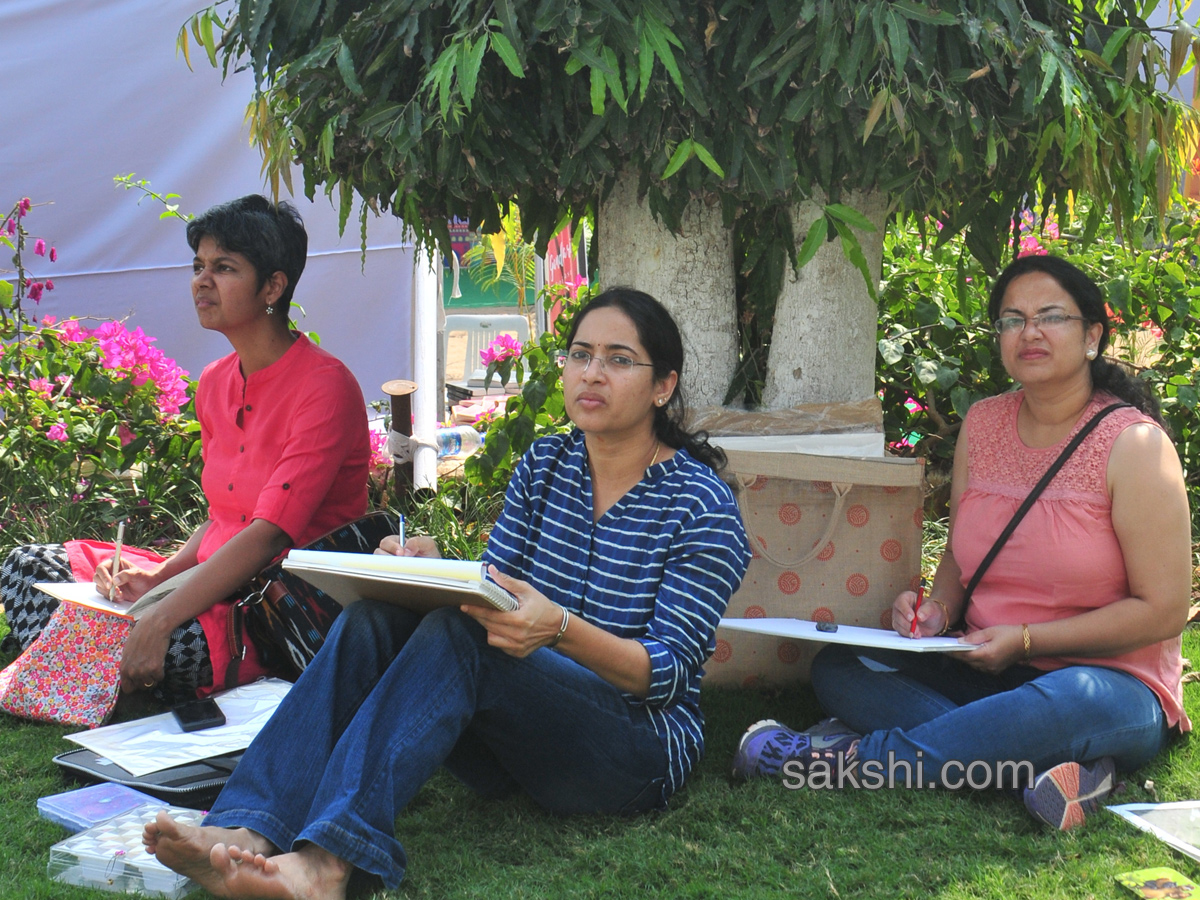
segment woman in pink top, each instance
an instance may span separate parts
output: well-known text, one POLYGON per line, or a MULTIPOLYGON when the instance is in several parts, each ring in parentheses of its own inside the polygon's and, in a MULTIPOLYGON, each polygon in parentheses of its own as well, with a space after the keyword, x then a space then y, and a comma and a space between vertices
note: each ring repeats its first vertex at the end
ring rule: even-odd
MULTIPOLYGON (((177 553, 167 559, 132 550, 123 554, 114 585, 121 599, 133 601, 170 577, 194 568, 192 577, 149 610, 135 623, 120 660, 123 691, 154 690, 169 702, 264 675, 251 644, 234 666, 230 637, 231 596, 287 548, 305 544, 366 513, 370 446, 365 406, 357 381, 341 362, 289 328, 289 304, 306 262, 307 235, 295 207, 251 195, 213 208, 187 224, 187 238, 193 253, 192 297, 201 327, 224 334, 234 351, 204 368, 196 394, 196 414, 201 426, 204 465, 202 485, 210 516, 177 553)), ((35 638, 58 604, 31 587, 32 582, 94 578, 98 590, 106 594, 113 582, 111 546, 76 540, 65 545, 33 545, 14 549, 4 566, 0 589, 9 623, 23 648, 35 638)))
MULTIPOLYGON (((1005 369, 1021 389, 973 405, 959 434, 953 471, 949 541, 929 593, 916 615, 916 640, 961 627, 968 652, 920 654, 829 645, 814 660, 811 679, 824 710, 837 717, 801 733, 768 721, 751 727, 738 749, 734 772, 745 776, 782 774, 786 783, 884 783, 952 787, 1024 787, 1025 804, 1036 818, 1063 829, 1080 823, 1111 791, 1115 768, 1136 769, 1160 751, 1171 734, 1191 730, 1182 706, 1180 638, 1190 604, 1190 517, 1181 466, 1148 386, 1103 358, 1110 328, 1102 292, 1082 271, 1058 257, 1030 256, 1015 260, 996 280, 989 307, 1005 369), (1077 448, 1011 535, 965 605, 965 587, 1015 511, 1073 435, 1101 409, 1116 401, 1131 404, 1108 414, 1077 448)), ((910 591, 898 596, 893 607, 894 629, 903 636, 912 635, 916 595, 910 591)))

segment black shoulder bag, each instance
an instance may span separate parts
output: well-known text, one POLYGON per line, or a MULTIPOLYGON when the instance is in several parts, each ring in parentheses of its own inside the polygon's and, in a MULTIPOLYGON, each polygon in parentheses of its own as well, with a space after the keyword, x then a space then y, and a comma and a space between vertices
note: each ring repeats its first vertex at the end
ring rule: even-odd
POLYGON ((982 577, 1036 500, 1083 441, 1106 416, 1116 410, 1133 406, 1128 403, 1114 403, 1098 411, 1076 434, 1046 471, 1016 511, 1007 525, 998 537, 974 573, 965 590, 956 629, 964 623, 971 597, 982 577))

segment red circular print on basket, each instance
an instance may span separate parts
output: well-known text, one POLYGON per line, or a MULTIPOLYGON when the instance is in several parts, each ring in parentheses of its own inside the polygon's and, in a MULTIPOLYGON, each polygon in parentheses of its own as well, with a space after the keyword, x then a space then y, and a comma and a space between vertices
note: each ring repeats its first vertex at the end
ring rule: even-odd
POLYGON ((718 639, 716 643, 716 647, 711 660, 717 663, 723 663, 729 661, 733 656, 732 648, 728 641, 718 639))
POLYGON ((832 491, 832 484, 827 481, 813 481, 812 484, 813 489, 821 493, 828 493, 832 491))
POLYGON ((898 560, 902 554, 902 546, 899 540, 893 539, 889 539, 884 541, 880 548, 880 553, 883 559, 889 562, 894 562, 898 560))
POLYGON ((756 674, 747 676, 743 681, 741 686, 744 688, 754 688, 759 686, 761 679, 759 675, 756 674))
POLYGON ((802 513, 799 507, 793 503, 785 503, 780 505, 778 515, 781 523, 788 526, 794 525, 800 521, 802 513))
POLYGON ((832 623, 836 621, 833 613, 828 607, 819 607, 813 611, 811 618, 813 622, 823 622, 832 623))
POLYGON ((748 619, 755 618, 764 618, 767 616, 764 608, 758 605, 751 605, 746 608, 743 617, 748 619))
POLYGON ((855 527, 862 527, 866 525, 870 516, 869 511, 865 505, 857 504, 849 508, 846 513, 847 522, 855 527))
POLYGON ((795 643, 788 641, 780 643, 777 652, 778 657, 780 661, 786 664, 794 664, 800 659, 800 649, 795 643))
POLYGON ((798 591, 801 585, 800 577, 795 572, 789 571, 785 571, 778 576, 777 585, 782 594, 793 595, 798 591))
POLYGON ((910 582, 910 589, 914 592, 918 591, 920 584, 921 576, 922 575, 918 574, 913 576, 910 582))
POLYGON ((884 486, 883 489, 885 494, 895 494, 901 491, 903 489, 898 486, 884 486))
POLYGON ((747 486, 747 490, 757 491, 762 490, 768 484, 768 477, 759 474, 752 483, 747 486))
POLYGON ((853 596, 863 596, 869 589, 869 582, 866 576, 860 573, 856 573, 849 576, 846 582, 847 591, 853 596))
POLYGON ((893 618, 892 609, 888 608, 881 612, 880 617, 880 627, 885 630, 889 631, 893 630, 893 618))
POLYGON ((817 555, 817 560, 826 561, 832 558, 835 554, 835 544, 831 541, 826 543, 826 544, 817 555))
POLYGON ((914 524, 918 527, 923 527, 924 518, 923 513, 923 508, 919 507, 914 511, 913 518, 914 524))

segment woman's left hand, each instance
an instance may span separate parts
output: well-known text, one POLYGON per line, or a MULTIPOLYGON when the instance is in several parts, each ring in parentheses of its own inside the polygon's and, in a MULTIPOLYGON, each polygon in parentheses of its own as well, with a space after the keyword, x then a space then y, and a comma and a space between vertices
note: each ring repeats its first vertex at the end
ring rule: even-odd
POLYGON ((1024 660, 1025 651, 1022 627, 1018 625, 1001 625, 986 628, 972 633, 962 638, 963 642, 980 645, 977 649, 958 654, 962 661, 978 670, 995 675, 1024 660))
POLYGON ((126 693, 149 689, 161 682, 164 676, 164 665, 169 644, 170 632, 159 627, 151 609, 132 628, 124 646, 120 663, 121 689, 126 693))
POLYGON ((488 644, 516 657, 522 658, 547 645, 558 635, 563 619, 562 607, 554 603, 526 582, 505 575, 493 566, 489 566, 489 574, 496 584, 513 595, 520 605, 518 609, 510 612, 474 606, 463 606, 462 610, 481 624, 488 631, 488 644))

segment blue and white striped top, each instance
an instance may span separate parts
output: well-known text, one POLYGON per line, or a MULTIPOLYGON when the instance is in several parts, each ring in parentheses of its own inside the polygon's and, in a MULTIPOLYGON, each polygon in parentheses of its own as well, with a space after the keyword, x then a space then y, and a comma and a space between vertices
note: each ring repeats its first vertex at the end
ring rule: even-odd
POLYGON ((552 600, 616 636, 635 639, 646 645, 651 661, 651 686, 645 701, 625 693, 628 704, 646 711, 662 743, 669 764, 662 801, 680 787, 703 753, 703 718, 698 705, 702 665, 714 650, 716 625, 747 570, 751 553, 733 493, 711 469, 681 449, 672 458, 648 468, 645 477, 593 524, 592 486, 583 434, 577 430, 536 441, 518 464, 506 493, 504 508, 490 536, 484 559, 505 573, 528 582, 552 600))

